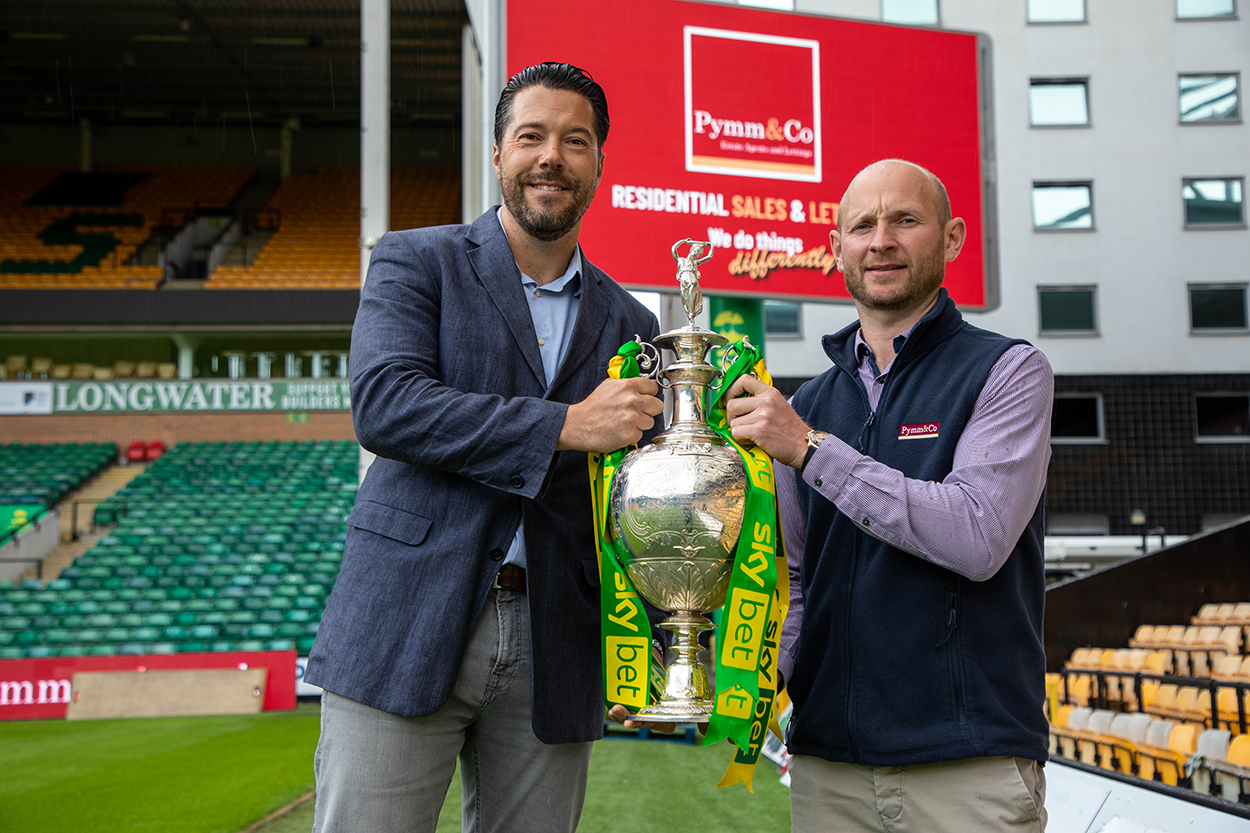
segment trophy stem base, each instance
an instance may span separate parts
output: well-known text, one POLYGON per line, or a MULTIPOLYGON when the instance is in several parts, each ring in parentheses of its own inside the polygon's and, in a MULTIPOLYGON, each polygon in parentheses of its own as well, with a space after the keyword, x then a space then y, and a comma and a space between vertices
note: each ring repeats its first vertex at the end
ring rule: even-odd
POLYGON ((638 719, 656 723, 706 723, 711 716, 713 707, 711 687, 706 669, 697 657, 701 647, 698 642, 699 634, 714 627, 709 620, 696 613, 677 611, 659 625, 673 634, 675 638, 672 647, 676 657, 666 670, 664 680, 664 689, 658 702, 638 710, 638 719))

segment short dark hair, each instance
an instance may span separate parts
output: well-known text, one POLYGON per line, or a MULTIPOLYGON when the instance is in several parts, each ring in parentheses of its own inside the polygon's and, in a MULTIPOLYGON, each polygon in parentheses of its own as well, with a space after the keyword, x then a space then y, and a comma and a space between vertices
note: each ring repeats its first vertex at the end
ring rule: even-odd
POLYGON ((605 93, 589 72, 571 64, 558 62, 545 62, 524 68, 509 79, 502 92, 495 112, 494 139, 496 147, 502 145, 504 131, 511 119, 513 99, 518 92, 530 87, 542 87, 554 90, 566 90, 583 95, 590 101, 594 115, 594 130, 598 148, 601 152, 607 137, 610 124, 605 93))

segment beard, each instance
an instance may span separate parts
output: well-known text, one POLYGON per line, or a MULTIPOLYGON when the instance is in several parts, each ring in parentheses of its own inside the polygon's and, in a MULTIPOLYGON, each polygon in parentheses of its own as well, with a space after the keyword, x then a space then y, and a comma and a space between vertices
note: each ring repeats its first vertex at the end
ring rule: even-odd
POLYGON ((512 217, 526 233, 540 241, 551 242, 562 238, 576 227, 593 199, 597 182, 587 183, 557 172, 551 172, 540 177, 525 173, 500 178, 500 183, 504 203, 512 217), (566 188, 572 199, 562 209, 549 209, 541 207, 542 198, 538 198, 539 207, 532 206, 527 193, 527 185, 533 182, 548 182, 566 188))
POLYGON ((875 291, 869 288, 864 276, 865 270, 864 264, 853 264, 844 261, 845 270, 844 274, 846 286, 851 297, 864 308, 882 311, 906 310, 918 304, 932 295, 942 285, 944 278, 944 253, 941 248, 927 253, 908 265, 909 277, 903 285, 875 291))

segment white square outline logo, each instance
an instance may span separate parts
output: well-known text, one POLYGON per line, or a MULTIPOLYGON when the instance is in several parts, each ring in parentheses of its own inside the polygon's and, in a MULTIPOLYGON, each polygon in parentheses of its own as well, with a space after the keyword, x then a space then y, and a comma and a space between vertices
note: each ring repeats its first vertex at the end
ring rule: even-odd
POLYGON ((685 170, 695 172, 805 182, 821 182, 823 173, 822 158, 822 131, 821 122, 819 41, 692 26, 684 26, 683 31, 684 55, 684 78, 685 170), (693 111, 691 46, 694 35, 760 43, 768 43, 812 49, 812 78, 814 150, 814 172, 810 174, 790 173, 698 164, 694 163, 693 142, 693 111))

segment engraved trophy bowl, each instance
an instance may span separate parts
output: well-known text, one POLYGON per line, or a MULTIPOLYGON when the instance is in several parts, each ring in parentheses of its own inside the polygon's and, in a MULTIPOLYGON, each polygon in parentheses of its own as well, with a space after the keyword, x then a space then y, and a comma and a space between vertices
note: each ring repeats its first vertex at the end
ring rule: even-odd
POLYGON ((684 240, 674 246, 689 326, 656 336, 655 346, 673 352, 677 358, 660 371, 657 360, 640 362, 644 368, 650 366, 661 385, 673 391, 673 422, 647 446, 627 454, 614 477, 609 496, 609 534, 624 543, 623 567, 641 596, 657 608, 672 614, 659 625, 673 633, 675 658, 666 670, 664 690, 658 702, 638 711, 639 718, 655 722, 707 722, 713 707, 707 671, 697 659, 699 634, 713 627, 704 615, 724 605, 733 564, 733 554, 743 522, 746 474, 740 454, 708 427, 706 415, 707 393, 724 375, 705 360, 708 350, 728 343, 723 336, 695 326, 691 298, 699 299, 697 265, 710 257, 710 244, 684 240), (678 258, 677 248, 691 243, 690 257, 678 258), (699 259, 706 246, 709 254, 699 259))

